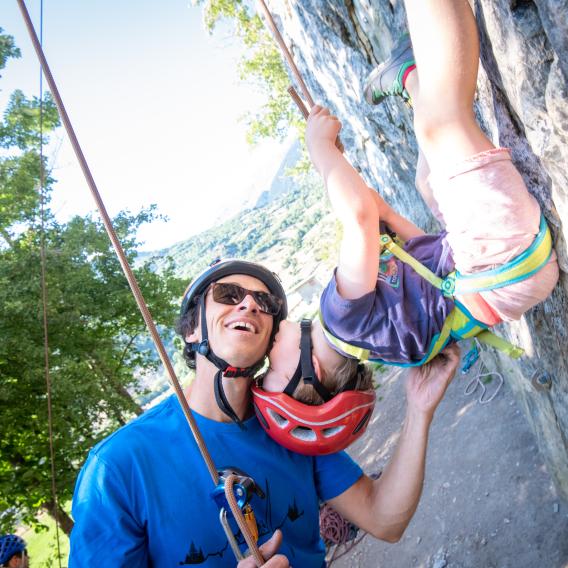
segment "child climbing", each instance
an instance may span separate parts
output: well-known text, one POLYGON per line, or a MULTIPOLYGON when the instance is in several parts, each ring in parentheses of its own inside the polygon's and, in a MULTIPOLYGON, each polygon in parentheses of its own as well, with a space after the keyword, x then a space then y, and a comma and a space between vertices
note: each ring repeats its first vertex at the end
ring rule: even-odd
MULTIPOLYGON (((351 362, 351 375, 344 376, 338 388, 337 371, 350 359, 372 359, 405 366, 425 365, 450 342, 473 335, 506 349, 506 342, 497 340, 487 329, 499 322, 516 320, 551 293, 559 277, 556 256, 550 245, 550 235, 536 200, 528 191, 506 148, 496 148, 477 125, 473 109, 479 58, 479 46, 475 18, 467 0, 405 0, 410 33, 399 42, 389 59, 370 74, 365 90, 365 99, 377 105, 387 96, 397 95, 413 102, 415 133, 421 150, 416 183, 445 223, 446 233, 427 235, 393 210, 361 177, 334 145, 342 124, 324 108, 314 105, 308 118, 306 138, 311 160, 325 182, 330 202, 343 227, 339 263, 321 298, 320 321, 313 322, 311 333, 313 371, 331 397, 339 391, 369 386, 359 366, 351 362), (405 243, 400 247, 388 236, 377 233, 381 221, 405 243)), ((271 365, 262 385, 268 391, 296 390, 289 383, 299 362, 300 325, 283 321, 270 356, 271 365)), ((509 354, 520 355, 512 347, 509 354)))

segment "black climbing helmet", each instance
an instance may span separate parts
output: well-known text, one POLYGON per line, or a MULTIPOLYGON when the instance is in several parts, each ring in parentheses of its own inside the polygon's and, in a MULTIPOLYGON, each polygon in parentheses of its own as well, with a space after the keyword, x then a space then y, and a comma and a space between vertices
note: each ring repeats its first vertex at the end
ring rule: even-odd
POLYGON ((240 274, 244 274, 257 278, 265 284, 270 292, 282 300, 282 306, 279 314, 274 317, 274 323, 273 330, 277 330, 280 322, 287 317, 287 305, 286 296, 281 282, 278 276, 260 264, 238 259, 216 259, 213 263, 192 281, 186 290, 181 304, 180 317, 183 317, 188 311, 192 305, 196 305, 198 299, 207 289, 210 284, 226 276, 240 274))

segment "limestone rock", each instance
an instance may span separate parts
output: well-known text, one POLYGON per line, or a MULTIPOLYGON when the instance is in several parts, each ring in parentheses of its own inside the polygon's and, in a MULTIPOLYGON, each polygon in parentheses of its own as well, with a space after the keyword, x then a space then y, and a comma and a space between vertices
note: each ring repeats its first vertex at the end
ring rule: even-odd
MULTIPOLYGON (((568 318, 568 257, 564 222, 568 222, 568 83, 568 0, 474 0, 472 4, 475 10, 481 38, 481 63, 478 90, 477 111, 481 125, 496 144, 511 147, 513 157, 531 192, 540 203, 552 229, 562 271, 561 280, 551 298, 527 313, 519 323, 500 326, 499 332, 525 347, 527 355, 520 363, 490 353, 511 385, 534 430, 542 453, 561 493, 568 499, 568 369, 566 361, 568 318), (551 390, 536 391, 530 383, 534 371, 551 373, 553 381, 551 390)), ((314 99, 330 107, 343 123, 342 140, 349 158, 358 167, 368 183, 386 197, 397 209, 427 230, 436 230, 436 222, 414 187, 414 170, 417 151, 410 111, 397 99, 371 108, 362 99, 362 88, 365 77, 376 64, 388 55, 390 48, 406 27, 402 0, 272 0, 267 2, 314 99)))

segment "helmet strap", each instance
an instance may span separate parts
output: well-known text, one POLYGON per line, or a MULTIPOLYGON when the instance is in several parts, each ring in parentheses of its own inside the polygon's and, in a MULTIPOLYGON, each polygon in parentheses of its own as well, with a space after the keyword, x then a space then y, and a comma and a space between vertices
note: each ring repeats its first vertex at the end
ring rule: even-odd
POLYGON ((215 366, 219 371, 216 373, 214 381, 214 389, 216 401, 220 409, 236 423, 237 423, 242 430, 246 428, 231 406, 225 394, 222 381, 223 374, 227 377, 252 377, 259 369, 263 365, 264 358, 260 361, 249 367, 241 368, 234 367, 218 356, 213 352, 209 344, 205 308, 205 300, 206 292, 204 292, 199 299, 200 315, 200 325, 202 334, 202 338, 200 342, 186 342, 186 345, 194 352, 203 356, 215 366))
POLYGON ((223 386, 223 373, 220 369, 216 374, 214 380, 214 391, 217 404, 220 410, 239 426, 241 430, 246 430, 246 427, 243 422, 238 416, 230 404, 225 394, 223 386))
POLYGON ((321 382, 318 378, 312 362, 311 322, 312 321, 304 318, 301 322, 300 359, 296 371, 283 392, 289 396, 293 395, 299 384, 300 380, 312 386, 325 402, 331 401, 332 395, 326 387, 321 382))

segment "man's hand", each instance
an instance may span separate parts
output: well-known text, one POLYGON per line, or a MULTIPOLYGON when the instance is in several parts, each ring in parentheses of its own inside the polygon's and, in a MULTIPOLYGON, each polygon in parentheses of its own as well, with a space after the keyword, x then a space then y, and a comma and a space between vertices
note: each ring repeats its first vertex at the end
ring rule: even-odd
POLYGON ((406 386, 407 399, 409 410, 421 413, 431 418, 435 411, 455 373, 460 361, 460 349, 457 344, 452 344, 446 348, 428 364, 420 367, 414 367, 409 371, 406 386))
MULTIPOLYGON (((274 555, 282 543, 282 532, 277 529, 269 540, 260 547, 260 551, 262 555, 267 561, 263 566, 267 568, 289 568, 290 565, 288 559, 283 555, 274 555)), ((256 568, 256 563, 253 557, 250 556, 238 563, 237 568, 256 568)))

